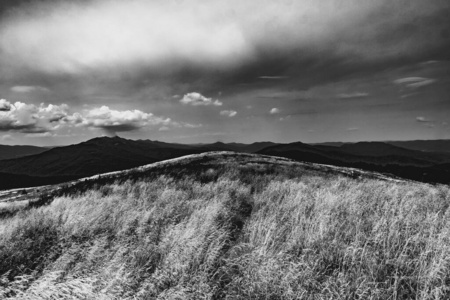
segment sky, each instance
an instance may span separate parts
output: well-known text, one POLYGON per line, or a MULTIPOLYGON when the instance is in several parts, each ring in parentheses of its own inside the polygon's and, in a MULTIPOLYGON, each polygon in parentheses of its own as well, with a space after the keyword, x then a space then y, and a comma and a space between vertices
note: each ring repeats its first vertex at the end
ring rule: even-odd
POLYGON ((450 139, 450 0, 222 0, 1 0, 0 5, 0 144, 24 144, 46 146, 72 144, 103 135, 186 143, 274 141, 284 143, 300 141, 307 143, 429 139, 450 139))

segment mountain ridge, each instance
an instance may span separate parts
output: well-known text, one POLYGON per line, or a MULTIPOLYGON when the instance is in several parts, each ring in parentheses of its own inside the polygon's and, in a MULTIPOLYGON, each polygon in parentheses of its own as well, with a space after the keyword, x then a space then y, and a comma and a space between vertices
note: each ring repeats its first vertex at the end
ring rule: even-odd
POLYGON ((337 146, 323 145, 313 145, 300 142, 281 144, 270 142, 258 142, 250 144, 216 142, 211 144, 189 145, 147 140, 134 140, 117 137, 99 137, 76 144, 53 148, 38 154, 0 161, 0 171, 3 178, 23 176, 24 180, 6 180, 0 183, 0 189, 7 188, 32 186, 34 177, 36 184, 43 184, 60 183, 67 179, 73 179, 91 176, 98 174, 127 169, 182 156, 212 151, 230 151, 248 153, 255 153, 289 158, 301 161, 347 167, 353 167, 372 171, 388 173, 405 178, 422 181, 446 183, 450 181, 450 169, 446 168, 450 160, 450 154, 412 150, 381 142, 362 142, 337 146))

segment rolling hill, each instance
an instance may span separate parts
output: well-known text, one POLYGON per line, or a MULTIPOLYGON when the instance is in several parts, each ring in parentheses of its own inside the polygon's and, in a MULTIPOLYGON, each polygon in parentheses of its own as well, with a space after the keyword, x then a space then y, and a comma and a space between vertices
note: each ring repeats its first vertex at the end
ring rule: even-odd
POLYGON ((0 208, 9 212, 0 216, 0 299, 26 299, 305 299, 449 299, 450 293, 448 288, 450 244, 448 237, 450 191, 448 186, 427 184, 391 178, 377 173, 347 168, 298 162, 283 158, 232 152, 213 152, 186 156, 125 171, 91 177, 58 187, 30 203, 0 202, 0 208))

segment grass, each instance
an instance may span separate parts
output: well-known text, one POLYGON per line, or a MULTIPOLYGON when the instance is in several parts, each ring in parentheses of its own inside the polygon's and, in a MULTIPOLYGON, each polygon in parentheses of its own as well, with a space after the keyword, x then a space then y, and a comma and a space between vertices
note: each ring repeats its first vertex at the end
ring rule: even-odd
POLYGON ((240 155, 190 161, 190 168, 180 162, 131 178, 124 178, 82 189, 69 190, 46 205, 21 210, 0 219, 0 298, 5 299, 446 299, 450 298, 450 189, 446 186, 433 186, 419 183, 395 181, 365 176, 350 176, 336 169, 291 163, 281 160, 240 155))

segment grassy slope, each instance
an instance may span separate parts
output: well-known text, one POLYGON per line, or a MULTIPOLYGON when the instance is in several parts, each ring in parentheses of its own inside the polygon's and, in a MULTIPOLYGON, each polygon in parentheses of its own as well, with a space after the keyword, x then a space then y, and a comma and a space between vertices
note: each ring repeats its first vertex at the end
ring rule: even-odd
POLYGON ((448 187, 384 179, 362 173, 290 162, 286 160, 239 154, 216 154, 195 156, 144 170, 138 174, 104 180, 100 183, 83 183, 66 189, 67 195, 56 199, 48 205, 21 211, 0 220, 0 276, 0 298, 29 299, 269 299, 445 299, 450 296, 450 191, 448 187))

